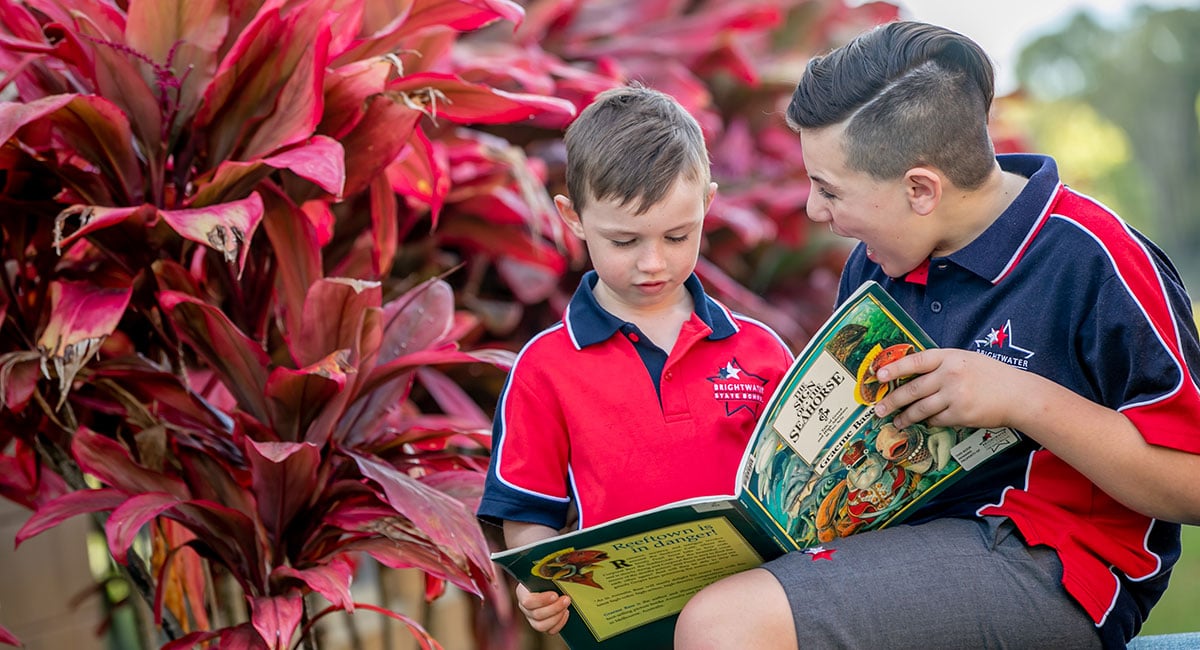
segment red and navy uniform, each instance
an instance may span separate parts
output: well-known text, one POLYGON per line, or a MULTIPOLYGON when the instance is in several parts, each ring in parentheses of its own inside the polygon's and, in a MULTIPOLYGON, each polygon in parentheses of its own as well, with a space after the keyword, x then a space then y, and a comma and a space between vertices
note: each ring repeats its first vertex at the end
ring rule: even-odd
MULTIPOLYGON (((890 279, 867 257, 861 243, 852 253, 842 277, 840 300, 867 279, 879 281, 941 346, 969 349, 1046 377, 1091 400, 1124 413, 1149 443, 1200 454, 1200 391, 1197 387, 1200 351, 1189 298, 1174 267, 1158 247, 1103 206, 1061 184, 1054 161, 1041 155, 999 155, 1002 168, 1030 178, 1023 192, 989 229, 966 247, 948 256, 935 258, 903 279, 890 279)), ((1055 547, 1063 564, 1063 587, 1094 619, 1106 647, 1124 647, 1165 590, 1171 568, 1180 554, 1180 526, 1142 516, 1121 505, 1060 459, 1027 438, 1023 443, 980 467, 915 515, 911 523, 943 516, 1003 515, 1011 518, 1029 544, 1055 547)), ((995 400, 1008 400, 1004 386, 995 386, 995 400)), ((1098 436, 1094 443, 1100 449, 1106 441, 1098 436)))
POLYGON ((494 422, 492 457, 478 514, 486 520, 507 520, 540 524, 558 529, 566 526, 569 506, 574 500, 581 528, 685 498, 735 491, 737 468, 759 415, 794 358, 785 343, 767 326, 734 313, 705 294, 695 274, 684 283, 696 306, 669 354, 657 347, 634 326, 606 312, 595 300, 592 290, 597 280, 594 270, 586 274, 560 322, 537 335, 519 353, 500 397, 494 422))

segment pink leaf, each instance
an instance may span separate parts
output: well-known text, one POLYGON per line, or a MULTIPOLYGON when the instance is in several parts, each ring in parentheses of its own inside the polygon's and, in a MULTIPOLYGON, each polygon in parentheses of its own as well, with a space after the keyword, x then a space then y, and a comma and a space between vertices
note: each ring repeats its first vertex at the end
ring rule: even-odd
POLYGON ((285 544, 284 534, 290 522, 308 503, 319 486, 317 479, 317 470, 322 458, 318 446, 308 443, 277 443, 248 441, 245 450, 251 469, 251 486, 256 499, 259 517, 272 541, 281 547, 285 544))
POLYGON ((394 160, 406 145, 412 132, 422 115, 421 111, 383 95, 377 95, 366 99, 367 108, 363 116, 347 134, 339 138, 346 152, 346 162, 347 176, 344 191, 345 195, 354 195, 366 188, 371 181, 394 160))
POLYGON ((84 490, 69 492, 41 506, 17 532, 15 537, 17 547, 25 540, 41 533, 76 515, 112 510, 129 498, 119 491, 112 489, 99 489, 97 490, 84 490))
MULTIPOLYGON (((323 275, 321 255, 321 239, 308 214, 296 205, 275 186, 267 185, 263 194, 265 209, 263 227, 278 264, 276 279, 276 298, 285 323, 285 339, 290 340, 299 334, 305 296, 308 288, 323 275)), ((332 225, 333 217, 324 201, 311 201, 314 211, 324 207, 332 225)))
POLYGON ((159 302, 183 337, 222 378, 223 383, 237 399, 239 404, 260 421, 267 422, 269 418, 264 393, 268 374, 267 367, 270 359, 258 344, 247 337, 218 309, 186 294, 172 291, 158 293, 159 302))
POLYGON ((388 503, 407 519, 445 553, 452 557, 459 558, 483 570, 490 580, 492 567, 486 542, 472 512, 467 510, 460 502, 409 477, 387 464, 357 455, 355 459, 364 476, 381 488, 388 503))
POLYGON ((132 207, 112 208, 93 205, 74 205, 62 211, 57 218, 61 226, 66 223, 71 216, 79 215, 81 224, 79 228, 63 238, 57 243, 60 248, 73 244, 77 240, 102 229, 108 228, 124 222, 143 226, 151 221, 156 214, 156 209, 152 205, 144 204, 132 207))
POLYGON ((339 140, 358 124, 366 114, 369 104, 368 99, 383 92, 393 65, 387 60, 380 57, 366 60, 356 61, 337 68, 327 73, 324 91, 325 101, 325 109, 318 131, 339 140))
POLYGON ((396 195, 386 177, 382 174, 375 177, 368 186, 368 195, 370 200, 372 255, 373 278, 385 278, 390 273, 399 243, 399 236, 397 224, 397 210, 396 195))
POLYGON ((353 564, 343 555, 338 555, 325 564, 301 570, 284 565, 278 566, 274 569, 272 575, 274 579, 285 578, 298 580, 322 596, 336 607, 342 608, 349 612, 353 612, 354 606, 350 590, 350 585, 353 573, 353 564))
POLYGON ((179 122, 184 123, 193 116, 200 100, 201 94, 215 73, 218 61, 218 51, 229 30, 229 4, 220 0, 156 0, 129 3, 126 30, 127 44, 161 66, 171 65, 172 78, 159 81, 165 84, 179 83, 178 89, 168 88, 168 92, 179 92, 179 122))
POLYGON ((14 646, 21 647, 22 645, 18 638, 8 630, 2 626, 0 626, 0 643, 3 643, 14 646))
POLYGON ((54 95, 26 103, 20 102, 0 102, 0 144, 6 143, 23 126, 52 114, 68 104, 77 96, 74 95, 54 95))
POLYGON ((480 84, 469 83, 449 74, 435 73, 422 73, 399 78, 387 84, 389 91, 402 95, 407 103, 418 106, 436 120, 443 118, 453 122, 465 124, 495 124, 515 122, 543 113, 571 116, 575 114, 575 107, 571 102, 553 97, 521 93, 511 93, 480 84))
POLYGON ((263 216, 263 202, 261 196, 256 192, 244 199, 192 209, 174 210, 160 210, 159 215, 181 236, 213 248, 222 254, 227 263, 236 263, 239 277, 245 265, 252 237, 263 216))
POLYGON ((101 341, 113 332, 124 314, 132 295, 132 287, 102 287, 86 282, 52 281, 49 288, 50 318, 38 341, 39 351, 55 362, 60 386, 65 395, 78 371, 98 349, 101 341))
POLYGON ((300 622, 303 611, 303 603, 301 595, 297 592, 291 595, 265 598, 252 598, 250 602, 251 618, 254 627, 271 650, 287 650, 290 646, 291 640, 300 622))
POLYGON ((318 135, 311 138, 302 145, 264 159, 264 163, 278 169, 286 169, 301 177, 311 181, 322 189, 340 199, 345 182, 345 153, 340 143, 329 137, 318 135))
POLYGON ((362 329, 364 312, 369 309, 378 308, 381 301, 381 285, 377 282, 368 282, 345 279, 322 279, 310 286, 305 302, 302 327, 298 337, 293 341, 293 355, 299 364, 307 366, 316 363, 334 351, 346 349, 357 352, 362 329))
POLYGON ((323 109, 323 78, 330 35, 329 24, 334 15, 325 13, 332 0, 317 0, 299 6, 285 15, 279 2, 266 5, 239 34, 204 94, 204 100, 196 116, 196 125, 209 135, 209 157, 215 160, 235 159, 248 160, 266 155, 278 148, 299 142, 312 135, 323 109))
POLYGON ((450 187, 449 164, 444 145, 439 142, 431 141, 421 128, 416 128, 408 145, 386 170, 387 177, 393 191, 403 196, 417 199, 429 205, 430 209, 431 228, 437 229, 438 219, 450 187))
POLYGON ((77 430, 72 440, 72 453, 81 469, 94 475, 105 483, 127 493, 160 492, 171 494, 179 498, 188 498, 188 487, 177 478, 148 469, 134 460, 126 447, 117 441, 97 433, 85 426, 77 430))
POLYGON ((183 502, 180 498, 167 493, 156 492, 136 495, 130 498, 114 510, 105 524, 106 534, 110 551, 114 559, 123 564, 126 562, 126 556, 137 534, 143 526, 164 512, 173 508, 183 502))

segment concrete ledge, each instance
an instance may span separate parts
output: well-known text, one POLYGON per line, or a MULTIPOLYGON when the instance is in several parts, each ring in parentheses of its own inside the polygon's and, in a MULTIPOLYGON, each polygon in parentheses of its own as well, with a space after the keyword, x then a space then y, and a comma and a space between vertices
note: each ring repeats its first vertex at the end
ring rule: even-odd
POLYGON ((1200 632, 1186 632, 1180 633, 1140 636, 1133 639, 1127 646, 1130 650, 1200 650, 1200 632))

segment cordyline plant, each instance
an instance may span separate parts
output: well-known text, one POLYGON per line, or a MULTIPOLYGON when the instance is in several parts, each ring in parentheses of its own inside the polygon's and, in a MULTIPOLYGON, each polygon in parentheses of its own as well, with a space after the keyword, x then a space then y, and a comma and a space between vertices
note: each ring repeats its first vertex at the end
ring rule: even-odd
MULTIPOLYGON (((561 127, 575 112, 568 100, 494 88, 438 67, 458 35, 496 21, 520 22, 523 8, 505 0, 0 0, 0 150, 0 227, 3 231, 0 308, 0 494, 35 510, 17 536, 18 544, 76 514, 100 515, 111 553, 151 603, 167 647, 284 648, 314 644, 306 596, 319 593, 334 610, 374 609, 405 622, 424 647, 438 647, 416 620, 351 600, 349 585, 358 557, 425 571, 429 598, 447 581, 481 597, 496 587, 485 541, 472 515, 487 443, 485 412, 442 371, 454 363, 506 367, 512 353, 464 346, 478 329, 478 317, 458 310, 443 268, 396 276, 398 245, 423 217, 435 227, 441 206, 457 189, 471 197, 536 179, 536 167, 518 159, 475 169, 494 180, 473 179, 462 161, 489 149, 488 135, 457 125, 497 124, 532 118, 561 127), (246 604, 243 620, 226 620, 210 596, 221 575, 237 583, 246 604)), ((0 628, 0 643, 17 642, 0 628)))

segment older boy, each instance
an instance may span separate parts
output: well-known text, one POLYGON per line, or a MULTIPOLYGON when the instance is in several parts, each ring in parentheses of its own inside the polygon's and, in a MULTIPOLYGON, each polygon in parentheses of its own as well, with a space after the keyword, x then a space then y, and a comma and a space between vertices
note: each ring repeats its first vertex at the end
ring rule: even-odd
POLYGON ((1053 159, 1031 155, 994 156, 986 125, 993 94, 993 67, 977 44, 955 32, 922 23, 896 22, 871 30, 840 49, 810 62, 788 108, 788 121, 799 132, 812 188, 807 214, 839 234, 860 239, 842 274, 841 299, 865 280, 878 280, 944 348, 915 354, 880 371, 880 381, 918 375, 878 403, 877 414, 896 413, 896 426, 923 420, 935 425, 1008 426, 1025 433, 1025 442, 975 470, 903 526, 839 539, 818 556, 796 553, 708 587, 688 603, 676 627, 678 649, 869 647, 906 648, 1120 648, 1135 635, 1165 588, 1180 547, 1178 522, 1200 522, 1200 391, 1197 387, 1200 351, 1187 295, 1174 268, 1158 248, 1101 205, 1061 184, 1053 159))
MULTIPOLYGON (((715 192, 702 132, 694 119, 670 96, 642 87, 624 87, 601 93, 566 130, 568 197, 555 196, 555 205, 569 229, 585 242, 594 270, 586 274, 560 322, 537 335, 520 352, 500 398, 494 422, 493 455, 479 514, 484 520, 502 521, 505 543, 511 547, 554 536, 568 523, 568 508, 573 505, 582 528, 687 497, 730 493, 735 487, 737 466, 762 408, 793 359, 788 347, 767 326, 733 313, 706 295, 693 271, 698 258, 704 218, 715 192)), ((550 592, 532 593, 518 586, 518 605, 535 629, 555 634, 566 623, 568 599, 550 592)))

